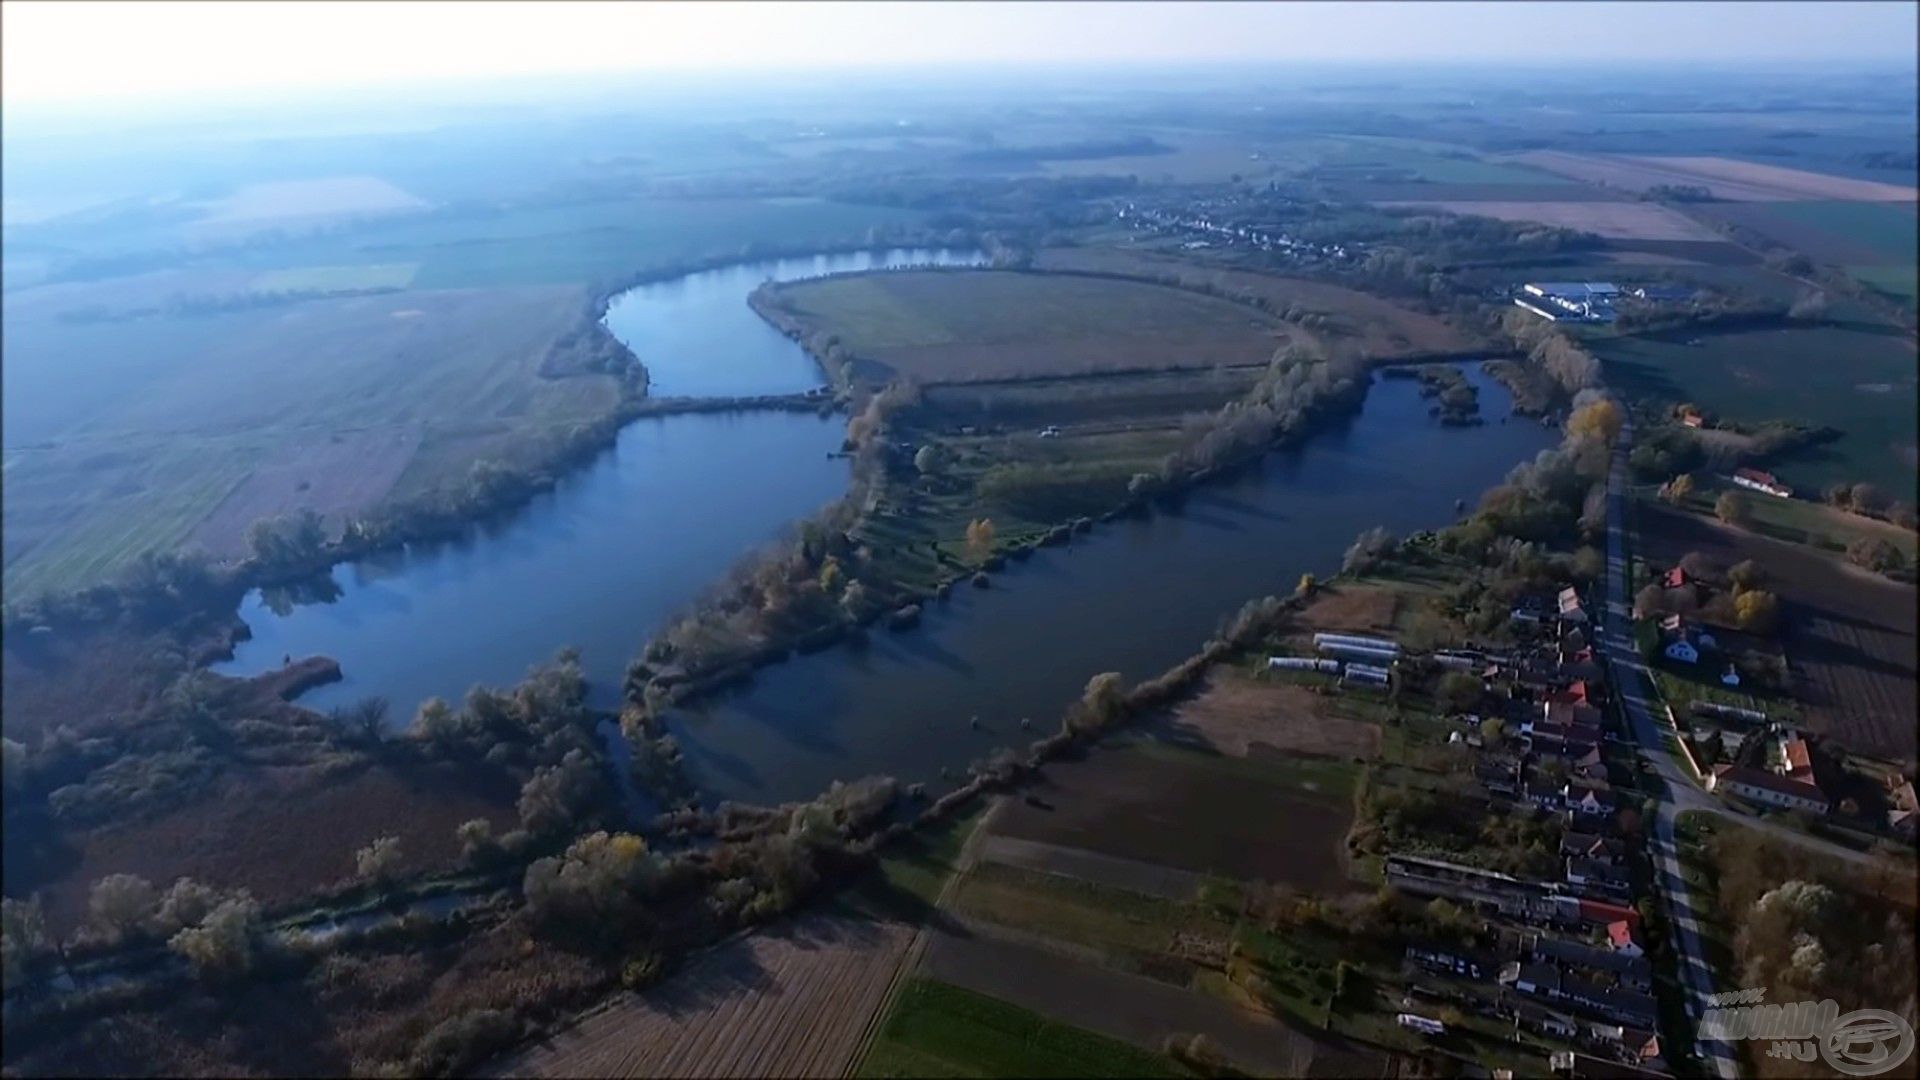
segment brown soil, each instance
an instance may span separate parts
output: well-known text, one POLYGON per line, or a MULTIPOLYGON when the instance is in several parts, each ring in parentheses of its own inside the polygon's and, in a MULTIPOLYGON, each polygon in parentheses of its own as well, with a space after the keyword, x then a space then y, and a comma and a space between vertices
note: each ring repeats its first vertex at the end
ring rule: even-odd
POLYGON ((544 1076, 843 1077, 869 1019, 884 1002, 886 990, 912 938, 911 928, 814 914, 782 928, 748 935, 709 952, 657 988, 641 994, 625 994, 571 1028, 498 1064, 495 1075, 544 1076))
POLYGON ((220 888, 245 887, 265 905, 288 902, 348 879, 353 874, 354 852, 381 835, 399 837, 404 875, 450 868, 459 854, 453 830, 466 819, 487 818, 500 833, 515 826, 515 783, 502 775, 490 783, 446 767, 371 767, 330 779, 308 768, 255 768, 221 777, 207 792, 184 805, 128 824, 63 834, 31 861, 9 858, 5 877, 9 896, 40 891, 51 930, 63 934, 83 920, 91 884, 110 873, 134 873, 162 886, 183 875, 220 888))
POLYGON ((310 509, 326 517, 337 533, 346 517, 375 507, 385 498, 412 459, 421 439, 417 427, 385 430, 363 430, 324 437, 317 435, 284 446, 254 468, 196 528, 189 542, 220 558, 239 558, 247 554, 246 532, 255 522, 310 509))
POLYGON ((1798 684, 1795 690, 1809 706, 1809 726, 1858 751, 1900 762, 1913 761, 1920 736, 1916 732, 1916 594, 1914 587, 1886 581, 1811 549, 1723 526, 1704 518, 1648 504, 1639 510, 1644 557, 1657 564, 1667 563, 1696 550, 1725 565, 1751 558, 1765 570, 1783 603, 1783 644, 1798 684))
POLYGON ((116 624, 87 630, 10 635, 0 656, 0 683, 5 689, 4 720, 0 724, 6 736, 34 748, 56 725, 65 725, 84 735, 122 726, 143 710, 178 669, 177 646, 163 634, 144 635, 116 624))
POLYGON ((1352 816, 1350 807, 1318 797, 1290 783, 1257 779, 1246 772, 1193 765, 1173 756, 1150 755, 1125 747, 1093 750, 1086 759, 1050 765, 1032 790, 1044 806, 1008 800, 996 820, 994 833, 1202 873, 1216 873, 1239 879, 1284 882, 1307 891, 1332 892, 1350 888, 1341 846, 1352 816))
POLYGON ((1343 584, 1338 586, 1323 586, 1293 621, 1307 631, 1305 638, 1310 641, 1312 632, 1336 632, 1362 634, 1392 634, 1400 598, 1394 590, 1375 586, 1343 584))
POLYGON ((1256 680, 1240 672, 1215 669, 1197 696, 1179 706, 1170 721, 1176 731, 1221 752, 1246 758, 1255 746, 1332 757, 1372 759, 1379 754, 1380 730, 1376 725, 1329 714, 1325 700, 1298 683, 1256 680))

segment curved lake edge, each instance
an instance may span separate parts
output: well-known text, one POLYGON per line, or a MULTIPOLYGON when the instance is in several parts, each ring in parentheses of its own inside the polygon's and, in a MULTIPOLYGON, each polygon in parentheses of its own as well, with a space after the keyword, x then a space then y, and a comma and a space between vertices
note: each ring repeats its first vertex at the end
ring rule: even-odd
MULTIPOLYGON (((543 501, 565 496, 565 489, 619 457, 622 441, 646 421, 673 421, 714 416, 759 417, 811 415, 825 424, 845 406, 824 382, 824 372, 804 350, 793 347, 743 302, 744 289, 731 299, 740 316, 771 337, 807 372, 806 389, 787 392, 711 395, 668 394, 654 373, 661 361, 648 369, 644 397, 628 397, 594 423, 553 463, 506 499, 441 512, 424 527, 380 536, 376 542, 352 532, 331 543, 311 561, 295 567, 267 568, 252 566, 232 582, 220 613, 222 628, 194 652, 193 663, 223 677, 255 678, 303 658, 339 660, 334 649, 289 647, 281 650, 247 648, 258 636, 248 614, 268 592, 308 589, 340 594, 339 576, 376 563, 420 560, 479 541, 500 530, 510 529, 543 501), (253 662, 246 653, 267 654, 272 663, 253 662)), ((986 258, 978 249, 886 245, 811 246, 796 254, 775 253, 764 258, 705 260, 670 270, 650 271, 598 290, 589 314, 598 330, 613 335, 604 320, 611 303, 650 289, 671 288, 702 277, 786 272, 813 275, 815 268, 850 261, 862 264, 864 272, 884 272, 896 265, 925 267, 947 260, 974 264, 986 258)), ((845 495, 844 480, 817 502, 781 518, 781 528, 789 528, 845 495)), ((722 581, 728 568, 778 537, 764 536, 736 549, 730 562, 712 573, 713 582, 722 581)), ((491 687, 510 686, 519 680, 524 662, 473 683, 491 687)), ((833 459, 842 439, 837 430, 804 455, 811 459, 833 459)), ((638 647, 598 681, 618 687, 618 668, 639 654, 638 647)), ((567 642, 563 638, 528 664, 545 659, 567 642)), ((643 342, 637 352, 623 339, 620 346, 635 358, 648 351, 643 342)), ((355 677, 354 663, 341 664, 349 681, 355 677)), ((694 363, 712 361, 705 356, 688 359, 694 363)), ((311 702, 293 702, 297 707, 312 708, 311 702)))
POLYGON ((1505 423, 1510 398, 1496 381, 1475 371, 1495 419, 1473 427, 1442 427, 1408 382, 1371 388, 1364 410, 1298 441, 1196 479, 1178 495, 1188 504, 1178 512, 1110 513, 1103 527, 1069 535, 1072 559, 1044 553, 1008 563, 988 590, 954 589, 945 604, 930 604, 916 626, 889 634, 866 629, 858 643, 828 650, 793 650, 741 669, 662 711, 661 726, 687 752, 706 797, 768 804, 791 801, 832 781, 878 772, 938 786, 930 772, 1006 747, 996 739, 1015 737, 1014 718, 1054 716, 1089 675, 1121 667, 1130 678, 1147 678, 1202 639, 1246 600, 1290 591, 1300 573, 1337 571, 1341 552, 1359 532, 1380 524, 1409 533, 1446 526, 1458 517, 1457 502, 1472 500, 1559 438, 1558 427, 1522 418, 1505 423), (1174 623, 1156 605, 1176 595, 1194 598, 1174 623), (1408 467, 1408 460, 1445 461, 1460 468, 1431 475, 1408 467), (1231 560, 1218 565, 1198 588, 1191 574, 1216 558, 1231 560), (1373 446, 1384 427, 1390 429, 1386 447, 1373 446), (1389 499, 1385 514, 1368 500, 1389 499))

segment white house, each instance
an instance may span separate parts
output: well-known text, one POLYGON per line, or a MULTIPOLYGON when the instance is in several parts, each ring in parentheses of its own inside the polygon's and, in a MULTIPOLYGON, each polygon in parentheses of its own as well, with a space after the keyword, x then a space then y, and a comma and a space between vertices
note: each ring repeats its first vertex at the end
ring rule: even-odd
POLYGON ((1737 468, 1731 476, 1731 480, 1735 485, 1783 498, 1791 498, 1792 489, 1781 483, 1770 473, 1750 468, 1737 468))
POLYGON ((1726 764, 1715 765, 1704 781, 1709 791, 1721 792, 1765 805, 1825 814, 1829 808, 1829 801, 1819 787, 1809 779, 1787 777, 1752 768, 1726 764))

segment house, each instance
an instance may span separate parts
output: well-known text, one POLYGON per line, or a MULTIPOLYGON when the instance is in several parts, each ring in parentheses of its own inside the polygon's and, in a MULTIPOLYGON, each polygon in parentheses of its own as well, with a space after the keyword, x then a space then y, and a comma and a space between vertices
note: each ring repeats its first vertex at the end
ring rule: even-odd
POLYGON ((1514 999, 1509 1004, 1517 1028, 1528 1030, 1553 1038, 1571 1040, 1579 1035, 1579 1024, 1574 1018, 1529 1001, 1514 999))
POLYGON ((1559 966, 1568 970, 1611 980, 1617 985, 1644 992, 1652 986, 1652 963, 1643 957, 1630 956, 1568 940, 1536 934, 1525 945, 1534 959, 1559 966))
POLYGON ((1689 641, 1683 638, 1677 638, 1667 642, 1662 653, 1669 659, 1688 664, 1698 664, 1700 655, 1696 647, 1689 641))
POLYGON ((1669 570, 1663 575, 1661 583, 1663 589, 1670 590, 1689 588, 1692 584, 1693 580, 1683 567, 1675 566, 1669 570))
POLYGON ((1576 590, 1571 585, 1561 589, 1557 596, 1557 607, 1559 618, 1564 622, 1585 623, 1589 620, 1576 590))
POLYGON ((1702 428, 1704 423, 1704 419, 1699 413, 1693 412, 1688 412, 1681 415, 1681 422, 1685 427, 1697 429, 1702 428))
POLYGON ((1429 941, 1410 944, 1405 951, 1406 957, 1418 966, 1434 972, 1485 980, 1498 973, 1493 959, 1478 953, 1439 943, 1429 941))
POLYGON ((1610 947, 1617 953, 1637 958, 1644 957, 1644 949, 1638 941, 1633 924, 1625 920, 1616 920, 1607 924, 1606 929, 1610 947))
POLYGON ((1812 771, 1809 746, 1805 740, 1796 734, 1786 734, 1781 737, 1778 743, 1780 761, 1775 771, 1781 775, 1791 778, 1804 778, 1811 781, 1812 771))
POLYGON ((1618 861, 1622 846, 1619 841, 1611 840, 1595 834, 1573 831, 1564 831, 1561 837, 1559 853, 1563 858, 1582 858, 1614 863, 1618 861))
POLYGON ((1731 477, 1732 482, 1738 486, 1783 498, 1791 498, 1792 489, 1780 483, 1777 478, 1770 473, 1746 467, 1735 469, 1731 477))
POLYGON ((1658 1020, 1657 1003, 1651 995, 1630 989, 1602 987, 1586 979, 1578 977, 1553 964, 1539 962, 1514 961, 1500 973, 1500 982, 1519 993, 1565 1004, 1587 1014, 1638 1027, 1656 1028, 1658 1020))
POLYGON ((1473 771, 1475 778, 1489 793, 1511 798, 1519 798, 1521 785, 1521 766, 1519 760, 1507 759, 1499 759, 1475 764, 1473 771))
POLYGON ((1584 1041, 1591 1045, 1602 1047, 1618 1060, 1635 1065, 1654 1067, 1660 1066, 1660 1047, 1657 1035, 1648 1030, 1615 1024, 1595 1023, 1589 1025, 1584 1041))
POLYGON ((1640 921, 1639 913, 1630 907, 1604 901, 1584 898, 1578 901, 1577 912, 1579 920, 1584 923, 1605 927, 1617 922, 1623 922, 1636 932, 1640 921))
POLYGON ((1630 898, 1631 890, 1630 881, 1619 869, 1604 861, 1579 858, 1568 858, 1565 864, 1564 877, 1568 884, 1581 891, 1597 893, 1609 899, 1622 900, 1630 898))
POLYGON ((1582 1080, 1635 1080, 1639 1078, 1665 1078, 1670 1075, 1663 1069, 1613 1061, 1570 1050, 1552 1051, 1548 1056, 1549 1071, 1551 1075, 1573 1077, 1582 1080))
POLYGON ((1917 799, 1913 782, 1899 777, 1892 777, 1888 783, 1888 824, 1895 834, 1907 840, 1913 840, 1916 834, 1916 825, 1920 825, 1920 803, 1917 799))
POLYGON ((1809 779, 1793 778, 1738 765, 1720 764, 1714 766, 1705 781, 1708 791, 1720 792, 1764 805, 1824 814, 1830 809, 1830 803, 1820 788, 1809 779))
POLYGON ((1609 788, 1601 783, 1589 780, 1569 780, 1560 793, 1564 806, 1580 815, 1593 816, 1607 816, 1612 814, 1615 808, 1615 800, 1609 788))
POLYGON ((1582 702, 1559 700, 1555 695, 1542 704, 1540 725, 1562 733, 1575 728, 1598 728, 1602 718, 1598 709, 1582 702))
POLYGON ((1444 897, 1456 902, 1488 905, 1507 915, 1531 921, 1575 922, 1581 917, 1579 901, 1559 895, 1552 885, 1473 867, 1424 857, 1391 853, 1385 858, 1384 873, 1386 884, 1415 895, 1444 897))
POLYGON ((1402 1027, 1430 1037, 1436 1037, 1445 1034, 1445 1025, 1440 1021, 1408 1013, 1400 1013, 1397 1018, 1397 1022, 1402 1027))

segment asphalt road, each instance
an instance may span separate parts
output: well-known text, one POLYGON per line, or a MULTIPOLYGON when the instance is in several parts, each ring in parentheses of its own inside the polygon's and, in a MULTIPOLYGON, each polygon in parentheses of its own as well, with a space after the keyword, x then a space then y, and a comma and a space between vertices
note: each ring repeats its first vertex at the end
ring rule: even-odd
MULTIPOLYGON (((1664 743, 1665 720, 1648 670, 1633 644, 1627 534, 1627 465, 1631 426, 1624 427, 1611 457, 1608 492, 1607 584, 1600 639, 1601 650, 1611 672, 1613 693, 1620 702, 1641 758, 1663 783, 1664 794, 1657 803, 1649 853, 1653 859, 1657 886, 1664 899, 1681 960, 1681 973, 1688 992, 1688 1012, 1696 1021, 1706 1007, 1706 997, 1714 991, 1713 974, 1706 961, 1696 903, 1682 874, 1674 832, 1678 816, 1696 810, 1766 831, 1775 838, 1853 862, 1866 862, 1868 855, 1781 826, 1773 822, 1739 814, 1702 789, 1664 743)), ((1696 1042, 1692 1052, 1724 1080, 1738 1077, 1738 1063, 1728 1042, 1696 1042)))

